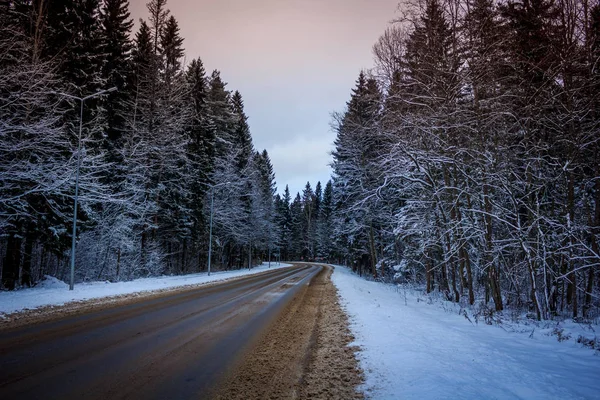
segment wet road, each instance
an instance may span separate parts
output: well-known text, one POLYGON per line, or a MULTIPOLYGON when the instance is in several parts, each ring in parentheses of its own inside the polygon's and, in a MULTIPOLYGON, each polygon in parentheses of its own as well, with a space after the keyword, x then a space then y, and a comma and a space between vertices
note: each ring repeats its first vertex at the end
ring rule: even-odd
POLYGON ((122 399, 126 398, 163 399, 209 398, 210 391, 224 374, 293 297, 301 286, 309 283, 322 267, 302 266, 275 270, 242 279, 147 300, 0 333, 0 399, 122 399))

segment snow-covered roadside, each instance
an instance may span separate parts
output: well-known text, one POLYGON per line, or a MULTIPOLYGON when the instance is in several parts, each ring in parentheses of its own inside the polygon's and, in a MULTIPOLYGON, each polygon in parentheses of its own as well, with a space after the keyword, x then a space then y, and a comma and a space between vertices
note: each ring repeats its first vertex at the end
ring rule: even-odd
MULTIPOLYGON (((51 305, 60 305, 74 301, 79 301, 144 292, 150 292, 160 290, 170 289, 219 281, 242 276, 266 271, 270 268, 266 262, 250 270, 246 269, 232 271, 214 272, 209 276, 205 273, 174 276, 167 276, 137 279, 132 281, 111 283, 112 282, 93 282, 76 284, 73 291, 69 291, 67 284, 55 278, 49 278, 33 288, 7 292, 0 292, 0 318, 4 314, 51 305)), ((272 262, 270 269, 289 267, 291 264, 278 264, 272 262)))
POLYGON ((363 280, 344 267, 336 267, 332 276, 351 321, 351 327, 356 339, 355 344, 361 347, 358 357, 366 376, 364 389, 368 397, 378 399, 600 399, 600 357, 591 350, 571 341, 559 343, 555 336, 534 335, 531 339, 528 334, 508 332, 496 326, 470 323, 464 316, 448 312, 418 300, 415 295, 405 295, 389 285, 363 280))

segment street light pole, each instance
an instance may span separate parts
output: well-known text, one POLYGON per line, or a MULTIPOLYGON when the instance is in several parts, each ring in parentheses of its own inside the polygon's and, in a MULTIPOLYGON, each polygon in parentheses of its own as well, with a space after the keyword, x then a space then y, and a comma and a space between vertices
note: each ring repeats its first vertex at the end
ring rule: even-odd
POLYGON ((82 131, 83 109, 84 100, 80 98, 80 119, 78 140, 77 155, 78 153, 77 160, 76 177, 75 188, 74 207, 72 233, 71 263, 70 276, 69 290, 74 290, 74 280, 75 258, 76 234, 77 215, 78 201, 78 193, 79 179, 81 160, 81 141, 82 131))
POLYGON ((52 92, 50 93, 80 101, 80 115, 79 128, 77 152, 76 180, 75 185, 74 207, 72 233, 72 246, 71 251, 70 274, 69 290, 74 290, 75 256, 77 219, 78 199, 79 178, 81 162, 81 146, 82 132, 83 116, 84 102, 89 99, 107 93, 112 92, 117 90, 116 86, 90 95, 83 98, 60 92, 52 92))
POLYGON ((214 186, 212 186, 211 189, 211 202, 210 213, 209 234, 209 242, 208 263, 208 276, 210 276, 211 268, 212 245, 212 231, 213 215, 214 193, 214 186))

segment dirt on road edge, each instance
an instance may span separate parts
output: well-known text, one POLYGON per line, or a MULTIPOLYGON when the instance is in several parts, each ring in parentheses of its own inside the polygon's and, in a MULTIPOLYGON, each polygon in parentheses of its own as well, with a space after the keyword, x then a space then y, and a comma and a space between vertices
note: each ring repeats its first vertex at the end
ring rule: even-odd
POLYGON ((311 284, 302 288, 265 334, 227 376, 218 390, 211 398, 224 399, 364 399, 363 394, 357 391, 357 386, 363 382, 363 373, 355 356, 357 348, 350 346, 353 337, 348 327, 348 319, 339 302, 337 291, 330 278, 333 271, 331 267, 325 267, 313 280, 311 284))

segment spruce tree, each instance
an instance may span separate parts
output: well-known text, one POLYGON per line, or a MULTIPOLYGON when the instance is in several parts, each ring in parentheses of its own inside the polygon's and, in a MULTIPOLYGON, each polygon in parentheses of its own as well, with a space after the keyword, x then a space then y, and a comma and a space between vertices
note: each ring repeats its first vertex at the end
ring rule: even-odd
POLYGON ((253 226, 258 216, 256 210, 259 206, 257 197, 258 181, 254 175, 253 162, 252 158, 254 153, 253 145, 241 94, 236 90, 230 99, 230 106, 233 117, 231 128, 231 133, 232 145, 229 150, 237 172, 237 178, 242 188, 240 195, 243 206, 242 221, 242 225, 247 231, 246 235, 248 243, 253 243, 257 241, 257 236, 260 232, 255 230, 253 226))
POLYGON ((306 261, 305 257, 307 252, 304 246, 304 234, 303 227, 304 215, 301 197, 299 193, 297 193, 294 199, 290 204, 290 260, 301 260, 306 261))
MULTIPOLYGON (((149 26, 151 30, 152 46, 152 50, 155 55, 155 62, 158 63, 161 61, 159 55, 162 51, 161 46, 161 38, 167 22, 169 18, 170 10, 166 9, 167 0, 151 0, 147 5, 149 13, 149 26)), ((160 65, 155 65, 156 70, 160 70, 160 65)))
MULTIPOLYGON (((121 147, 121 138, 126 128, 126 121, 133 92, 131 87, 132 69, 131 55, 132 45, 130 38, 130 34, 133 22, 130 18, 127 0, 105 0, 102 9, 101 15, 103 52, 105 57, 102 70, 102 75, 107 87, 116 87, 117 91, 110 93, 104 103, 107 115, 107 140, 109 149, 121 147)), ((113 157, 117 152, 111 151, 113 157)))
POLYGON ((233 138, 232 129, 234 122, 234 116, 230 104, 230 92, 226 90, 226 83, 222 81, 219 71, 214 70, 209 80, 208 99, 208 104, 215 131, 215 156, 219 158, 224 158, 233 144, 233 138))
POLYGON ((253 198, 253 218, 252 223, 257 234, 256 246, 265 253, 267 259, 277 239, 277 224, 275 223, 276 215, 276 211, 274 205, 274 197, 276 190, 275 175, 267 150, 261 152, 255 152, 253 159, 254 173, 255 177, 253 180, 254 191, 253 198))
POLYGON ((249 125, 248 124, 248 118, 245 113, 243 100, 239 91, 235 91, 231 98, 231 106, 234 119, 232 128, 233 140, 233 150, 235 153, 237 167, 240 172, 245 169, 253 152, 253 148, 249 125))
POLYGON ((188 127, 187 133, 190 139, 188 147, 188 157, 192 164, 194 178, 191 184, 191 200, 195 218, 194 237, 198 237, 204 230, 206 223, 204 216, 204 201, 211 175, 214 171, 215 157, 214 149, 215 145, 215 131, 208 104, 208 84, 205 70, 202 62, 200 58, 192 60, 185 73, 190 97, 193 107, 192 119, 188 127))
POLYGON ((278 230, 279 236, 277 241, 280 252, 281 259, 286 260, 292 259, 291 254, 291 232, 292 220, 290 212, 290 207, 291 197, 288 185, 287 184, 283 195, 276 204, 277 204, 277 216, 276 221, 278 225, 278 230))
POLYGON ((334 223, 333 218, 334 207, 333 188, 331 180, 329 180, 326 185, 323 194, 321 205, 319 209, 317 239, 317 254, 328 262, 330 262, 333 255, 333 244, 335 240, 333 226, 334 223))
POLYGON ((302 209, 303 213, 302 224, 302 255, 305 260, 312 260, 314 257, 314 245, 315 219, 316 215, 314 193, 310 184, 310 182, 307 182, 302 194, 302 209))
POLYGON ((183 38, 181 37, 177 21, 172 15, 166 21, 165 25, 161 33, 160 38, 161 48, 164 59, 164 78, 166 82, 169 82, 177 73, 181 68, 181 60, 184 55, 183 38))
POLYGON ((426 106, 436 104, 441 105, 445 101, 454 97, 453 91, 456 85, 456 70, 457 66, 452 64, 451 48, 452 33, 443 13, 443 7, 439 0, 427 0, 425 9, 415 29, 409 37, 406 50, 408 87, 413 97, 413 104, 426 106))
POLYGON ((347 256, 367 260, 372 274, 377 275, 376 268, 377 258, 374 230, 378 230, 380 224, 377 214, 382 208, 376 205, 377 197, 373 193, 379 187, 381 175, 376 161, 382 150, 382 142, 379 135, 381 112, 381 94, 377 82, 361 72, 347 104, 347 111, 338 119, 337 134, 333 156, 334 187, 336 195, 336 211, 339 219, 340 235, 346 239, 347 256))

